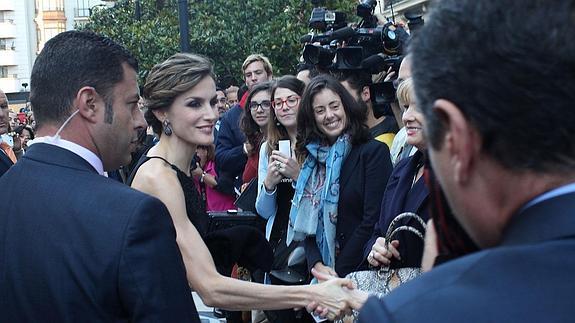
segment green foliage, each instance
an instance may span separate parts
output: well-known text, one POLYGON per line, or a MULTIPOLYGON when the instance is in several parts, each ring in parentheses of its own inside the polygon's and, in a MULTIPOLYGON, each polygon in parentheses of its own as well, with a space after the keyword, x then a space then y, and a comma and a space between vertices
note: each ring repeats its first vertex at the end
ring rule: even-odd
MULTIPOLYGON (((189 28, 191 51, 212 58, 221 86, 242 84, 241 69, 242 62, 249 54, 260 53, 270 58, 276 76, 295 73, 295 68, 302 49, 299 38, 309 31, 308 22, 312 7, 310 1, 296 0, 189 0, 189 28)), ((121 0, 111 9, 96 7, 89 21, 83 28, 104 34, 124 45, 138 58, 140 65, 140 77, 142 82, 151 67, 179 51, 178 0, 165 0, 162 9, 158 9, 157 0, 141 0, 141 20, 135 20, 135 0, 121 0)), ((346 12, 350 21, 355 19, 354 12, 357 1, 351 0, 326 0, 326 7, 346 12)))

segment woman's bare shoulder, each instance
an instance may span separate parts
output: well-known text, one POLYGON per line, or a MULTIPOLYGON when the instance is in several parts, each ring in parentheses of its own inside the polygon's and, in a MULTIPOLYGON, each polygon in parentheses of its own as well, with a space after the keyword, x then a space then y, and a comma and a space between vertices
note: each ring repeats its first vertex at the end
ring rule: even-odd
POLYGON ((135 175, 131 186, 139 190, 149 193, 162 189, 162 190, 166 187, 173 187, 175 183, 179 183, 175 172, 167 162, 159 158, 151 158, 140 166, 135 175))

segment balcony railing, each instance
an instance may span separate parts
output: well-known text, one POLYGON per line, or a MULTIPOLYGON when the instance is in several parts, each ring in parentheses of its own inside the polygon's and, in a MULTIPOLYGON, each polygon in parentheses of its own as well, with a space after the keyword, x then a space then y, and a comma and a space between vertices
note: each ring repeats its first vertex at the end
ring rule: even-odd
POLYGON ((0 50, 12 50, 14 51, 16 49, 14 45, 12 43, 11 45, 5 44, 1 44, 0 42, 0 50))

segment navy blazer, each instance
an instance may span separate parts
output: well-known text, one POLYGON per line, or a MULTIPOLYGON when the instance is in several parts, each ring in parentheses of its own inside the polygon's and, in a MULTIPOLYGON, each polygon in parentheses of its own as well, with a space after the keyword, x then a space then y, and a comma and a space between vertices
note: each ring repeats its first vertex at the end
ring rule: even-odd
MULTIPOLYGON (((235 105, 222 116, 220 126, 216 143, 215 156, 219 179, 224 179, 225 183, 236 183, 237 186, 241 185, 241 176, 244 170, 245 165, 247 161, 247 157, 243 149, 243 145, 246 140, 245 136, 240 128, 240 121, 243 110, 239 105, 235 105), (239 183, 235 180, 239 175, 239 183)), ((234 194, 233 187, 229 187, 228 189, 222 188, 222 192, 232 195, 234 194)))
POLYGON ((361 310, 359 322, 518 322, 572 322, 575 309, 575 299, 573 295, 575 284, 573 277, 575 269, 575 193, 572 192, 540 202, 520 212, 513 217, 504 232, 502 241, 499 246, 471 254, 440 265, 422 276, 399 287, 382 299, 370 298, 361 310))
POLYGON ((37 143, 30 147, 22 159, 0 178, 2 212, 0 216, 0 322, 200 322, 187 282, 184 265, 175 238, 175 232, 168 210, 159 200, 98 174, 90 164, 74 153, 53 145, 37 143))
POLYGON ((0 151, 0 176, 2 176, 13 164, 12 160, 2 151, 0 151))
MULTIPOLYGON (((428 201, 429 191, 425 183, 423 176, 411 187, 419 165, 422 166, 423 156, 422 152, 418 151, 412 156, 401 160, 395 167, 390 177, 382 200, 380 217, 375 227, 371 237, 364 247, 364 262, 360 269, 367 268, 367 263, 366 259, 374 244, 378 237, 384 237, 391 222, 398 214, 405 212, 412 212, 418 214, 426 223, 429 218, 429 210, 428 201)), ((400 240, 399 251, 401 256, 401 260, 392 258, 391 268, 414 267, 419 267, 421 264, 421 260, 423 252, 423 242, 421 239, 410 232, 401 232, 391 240, 400 240)), ((424 229, 415 219, 409 218, 400 221, 396 226, 407 225, 414 227, 425 233, 424 229)))
MULTIPOLYGON (((363 247, 372 234, 373 227, 379 216, 382 196, 392 170, 389 150, 386 144, 372 139, 365 143, 353 147, 343 164, 340 174, 340 193, 338 205, 338 214, 336 228, 336 242, 339 246, 340 253, 336 255, 335 270, 339 276, 343 277, 357 268, 362 261, 363 247)), ((309 270, 318 262, 323 261, 314 236, 305 239, 305 248, 309 270)))

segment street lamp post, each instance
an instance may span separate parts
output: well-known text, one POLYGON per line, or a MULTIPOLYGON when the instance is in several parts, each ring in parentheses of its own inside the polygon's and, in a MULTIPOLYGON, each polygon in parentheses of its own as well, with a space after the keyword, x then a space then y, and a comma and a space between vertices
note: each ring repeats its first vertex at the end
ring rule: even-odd
POLYGON ((141 19, 141 7, 140 0, 136 0, 135 5, 135 19, 138 21, 142 20, 141 19))
POLYGON ((189 18, 188 13, 188 0, 178 0, 179 23, 180 35, 180 46, 182 52, 190 52, 189 37, 189 26, 188 22, 189 18))

